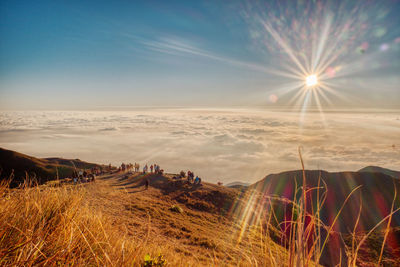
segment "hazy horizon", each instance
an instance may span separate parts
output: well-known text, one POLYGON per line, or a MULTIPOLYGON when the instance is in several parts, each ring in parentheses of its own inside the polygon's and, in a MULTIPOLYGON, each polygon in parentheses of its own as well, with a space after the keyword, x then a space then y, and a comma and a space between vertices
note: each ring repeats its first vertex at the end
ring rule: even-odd
POLYGON ((301 168, 297 149, 302 147, 306 169, 321 169, 329 171, 355 171, 369 165, 375 165, 398 170, 400 165, 400 126, 400 112, 326 112, 322 122, 320 113, 308 113, 303 119, 300 112, 291 112, 244 109, 237 110, 231 109, 200 109, 138 109, 134 111, 38 111, 34 112, 20 111, 0 112, 0 147, 38 157, 52 157, 75 158, 91 162, 118 165, 124 162, 139 162, 143 164, 159 163, 167 172, 177 172, 190 169, 207 181, 213 182, 222 181, 227 183, 235 181, 254 182, 268 174, 301 168))

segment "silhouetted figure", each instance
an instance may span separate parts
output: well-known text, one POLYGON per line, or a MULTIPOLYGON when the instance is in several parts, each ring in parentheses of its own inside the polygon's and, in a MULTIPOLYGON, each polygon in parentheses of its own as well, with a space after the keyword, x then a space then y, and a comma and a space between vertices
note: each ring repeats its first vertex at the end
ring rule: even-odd
POLYGON ((125 163, 122 163, 121 165, 121 169, 124 173, 126 169, 126 167, 125 163))
POLYGON ((150 180, 146 179, 145 184, 145 189, 147 190, 149 186, 149 181, 150 180))

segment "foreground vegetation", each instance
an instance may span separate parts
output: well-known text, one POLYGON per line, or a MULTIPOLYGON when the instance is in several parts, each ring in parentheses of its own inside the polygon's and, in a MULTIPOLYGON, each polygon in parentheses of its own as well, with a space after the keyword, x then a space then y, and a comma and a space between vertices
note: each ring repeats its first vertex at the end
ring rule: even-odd
MULTIPOLYGON (((168 177, 159 177, 135 175, 128 177, 123 174, 109 177, 92 184, 73 185, 68 183, 62 184, 56 182, 40 186, 33 186, 27 182, 19 189, 9 189, 8 182, 0 185, 0 265, 9 266, 57 265, 104 266, 262 266, 314 266, 323 261, 324 254, 331 238, 335 235, 334 226, 343 208, 339 209, 331 225, 324 225, 320 219, 320 212, 323 208, 325 200, 323 181, 315 188, 298 187, 292 200, 271 196, 267 198, 253 191, 243 193, 209 184, 195 190, 168 177), (291 209, 290 216, 284 222, 277 219, 276 210, 280 203, 291 209), (148 191, 141 190, 141 179, 153 179, 152 186, 148 191), (317 191, 318 198, 314 205, 307 199, 310 191, 317 191)), ((353 226, 353 234, 347 237, 339 264, 350 266, 398 265, 392 254, 385 253, 385 246, 389 235, 392 215, 398 211, 393 202, 390 214, 371 230, 363 233, 356 232, 357 225, 353 226), (376 257, 366 259, 362 253, 369 238, 380 226, 383 230, 381 238, 375 238, 376 257)), ((350 194, 341 207, 351 198, 350 194)))
MULTIPOLYGON (((258 262, 265 265, 267 260, 262 257, 262 248, 256 241, 248 238, 239 245, 228 235, 233 234, 233 230, 219 214, 203 214, 209 212, 184 210, 178 205, 171 205, 169 201, 161 201, 151 195, 155 189, 150 190, 131 201, 129 193, 102 185, 100 181, 95 184, 76 185, 68 184, 60 186, 25 186, 19 189, 8 189, 7 184, 3 184, 0 188, 0 265, 11 266, 65 265, 96 266, 165 266, 233 265, 248 266, 258 262), (125 207, 123 211, 108 205, 109 198, 115 198, 125 207), (132 214, 132 217, 124 218, 126 213, 132 214), (101 208, 94 208, 98 204, 101 208), (231 231, 227 235, 225 230, 231 231)), ((275 258, 279 261, 280 256, 286 250, 271 242, 275 258)))

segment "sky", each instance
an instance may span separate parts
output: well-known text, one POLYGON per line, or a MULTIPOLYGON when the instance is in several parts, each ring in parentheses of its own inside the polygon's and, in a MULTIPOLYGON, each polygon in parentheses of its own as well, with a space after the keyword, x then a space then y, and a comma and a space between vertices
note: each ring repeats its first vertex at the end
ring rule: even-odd
POLYGON ((14 1, 2 0, 0 6, 0 109, 5 110, 95 110, 121 109, 145 106, 198 107, 295 107, 301 110, 314 107, 322 110, 342 108, 400 108, 400 15, 400 2, 395 0, 365 1, 149 1, 14 1), (317 74, 319 83, 310 90, 305 84, 306 76, 317 74))

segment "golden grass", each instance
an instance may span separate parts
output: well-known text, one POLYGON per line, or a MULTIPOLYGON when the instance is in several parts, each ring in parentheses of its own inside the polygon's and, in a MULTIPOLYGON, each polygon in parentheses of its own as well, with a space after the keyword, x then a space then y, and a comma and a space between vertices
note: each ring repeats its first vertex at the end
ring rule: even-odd
MULTIPOLYGON (((157 263, 158 255, 162 256, 167 266, 246 266, 261 264, 266 260, 259 246, 249 239, 238 246, 231 237, 234 231, 225 219, 218 215, 188 210, 181 212, 171 211, 171 202, 158 198, 159 194, 157 190, 151 189, 134 197, 126 190, 119 190, 100 183, 80 185, 65 184, 58 186, 53 182, 47 185, 9 189, 6 183, 0 186, 0 266, 33 266, 52 265, 87 266, 150 266, 157 263)), ((278 245, 271 243, 276 258, 285 251, 278 245)))
MULTIPOLYGON (((21 189, 9 189, 7 183, 0 184, 0 266, 33 266, 52 265, 87 266, 275 266, 313 266, 318 265, 343 207, 357 188, 345 199, 332 224, 328 226, 323 224, 320 219, 320 212, 323 208, 327 188, 319 185, 315 188, 300 187, 295 190, 293 200, 270 197, 265 205, 254 201, 263 211, 256 215, 257 209, 253 207, 250 216, 259 216, 255 224, 244 225, 237 222, 236 218, 209 211, 197 211, 178 204, 154 188, 135 194, 125 188, 114 188, 102 181, 89 185, 75 185, 67 184, 56 186, 58 181, 42 186, 30 186, 26 183, 21 189), (282 224, 275 215, 272 201, 291 203, 290 231, 289 236, 278 226, 282 224), (307 196, 311 190, 317 190, 317 207, 309 212, 307 196), (277 235, 283 242, 279 246, 274 240, 277 235), (165 261, 158 260, 160 254, 165 261), (322 232, 327 233, 324 238, 322 232)), ((357 224, 354 228, 352 245, 347 251, 347 266, 356 266, 360 247, 374 230, 381 224, 388 222, 377 265, 382 262, 382 256, 392 215, 399 210, 392 203, 391 213, 361 238, 355 239, 357 224)), ((250 199, 242 198, 237 200, 247 206, 250 199)), ((307 183, 303 171, 303 185, 307 183)))
MULTIPOLYGON (((130 240, 122 233, 109 225, 103 217, 89 208, 83 201, 87 195, 87 191, 84 187, 78 186, 48 187, 26 187, 22 189, 10 191, 4 183, 0 188, 0 265, 5 266, 59 265, 100 266, 138 266, 144 262, 145 255, 149 253, 156 257, 158 253, 165 255, 170 254, 171 248, 146 244, 146 240, 139 242, 130 240)), ((170 262, 180 265, 179 259, 175 260, 170 256, 170 262)))

